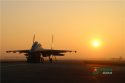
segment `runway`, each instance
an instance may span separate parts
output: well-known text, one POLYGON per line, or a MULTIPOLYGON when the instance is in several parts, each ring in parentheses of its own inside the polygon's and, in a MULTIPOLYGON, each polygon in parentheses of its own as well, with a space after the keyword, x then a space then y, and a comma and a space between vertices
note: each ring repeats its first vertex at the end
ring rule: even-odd
POLYGON ((125 83, 125 66, 119 65, 112 65, 102 64, 90 63, 80 60, 79 61, 77 60, 67 61, 69 60, 60 60, 62 61, 57 61, 53 63, 45 62, 44 64, 40 63, 27 63, 24 61, 20 61, 6 62, 2 62, 1 65, 1 83, 125 83), (104 74, 93 74, 93 68, 95 67, 105 67, 112 68, 112 74, 102 75, 104 74))

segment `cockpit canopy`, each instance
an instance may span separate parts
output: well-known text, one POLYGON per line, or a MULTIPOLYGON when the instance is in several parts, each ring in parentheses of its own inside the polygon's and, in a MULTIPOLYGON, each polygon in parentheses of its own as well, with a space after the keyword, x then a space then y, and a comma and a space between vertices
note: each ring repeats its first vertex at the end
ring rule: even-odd
POLYGON ((32 46, 33 47, 31 48, 42 47, 42 45, 36 41, 35 41, 32 46))

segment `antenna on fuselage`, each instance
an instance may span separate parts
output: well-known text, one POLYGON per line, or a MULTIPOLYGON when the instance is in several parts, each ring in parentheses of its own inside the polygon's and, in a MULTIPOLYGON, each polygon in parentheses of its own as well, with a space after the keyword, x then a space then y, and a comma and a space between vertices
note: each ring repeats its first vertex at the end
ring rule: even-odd
POLYGON ((33 45, 35 41, 35 35, 34 33, 33 40, 33 45))

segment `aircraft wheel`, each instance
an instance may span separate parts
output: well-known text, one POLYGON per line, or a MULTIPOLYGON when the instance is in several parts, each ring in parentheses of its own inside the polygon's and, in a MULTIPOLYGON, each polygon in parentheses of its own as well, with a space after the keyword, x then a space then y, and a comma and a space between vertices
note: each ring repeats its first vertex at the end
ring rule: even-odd
POLYGON ((41 62, 44 63, 44 58, 41 58, 41 62))
POLYGON ((52 58, 50 58, 50 63, 52 63, 52 58))

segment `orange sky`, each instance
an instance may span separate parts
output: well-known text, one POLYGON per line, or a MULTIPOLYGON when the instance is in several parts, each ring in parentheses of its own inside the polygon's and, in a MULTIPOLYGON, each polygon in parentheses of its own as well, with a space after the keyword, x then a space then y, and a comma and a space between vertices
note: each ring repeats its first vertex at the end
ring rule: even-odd
POLYGON ((9 50, 26 49, 30 49, 32 44, 32 39, 34 32, 36 35, 36 40, 40 42, 43 46, 45 48, 50 48, 51 44, 51 35, 54 34, 54 49, 67 49, 76 50, 79 52, 76 54, 66 54, 66 56, 60 58, 75 59, 83 59, 94 58, 98 59, 103 58, 110 58, 117 57, 121 56, 125 58, 125 1, 121 0, 2 0, 1 3, 1 36, 2 45, 0 51, 1 49, 1 54, 0 54, 2 59, 11 59, 24 58, 24 56, 17 54, 8 54, 4 53, 4 51, 9 50), (101 43, 101 44, 98 48, 94 48, 91 44, 91 42, 96 39, 98 39, 101 43))

